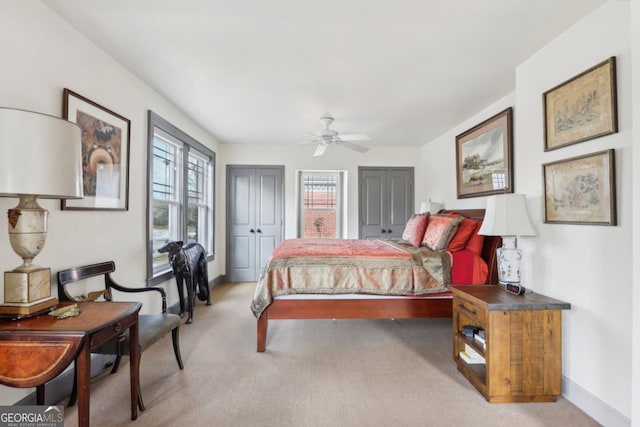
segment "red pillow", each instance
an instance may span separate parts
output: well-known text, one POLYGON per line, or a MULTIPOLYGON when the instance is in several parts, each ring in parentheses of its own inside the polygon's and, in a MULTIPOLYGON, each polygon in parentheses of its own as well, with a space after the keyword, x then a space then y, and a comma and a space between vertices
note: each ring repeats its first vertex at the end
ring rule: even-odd
POLYGON ((465 249, 466 244, 475 232, 479 229, 478 225, 478 221, 472 220, 465 217, 458 226, 457 232, 455 234, 452 238, 447 247, 447 251, 457 251, 465 249))
POLYGON ((408 220, 402 235, 402 239, 407 241, 415 247, 420 247, 427 225, 429 214, 428 213, 424 214, 415 214, 408 220))
POLYGON ((477 222, 476 228, 475 228, 474 232, 466 244, 465 249, 469 250, 481 256, 482 254, 482 249, 484 244, 484 240, 485 236, 477 234, 482 224, 481 222, 477 222))

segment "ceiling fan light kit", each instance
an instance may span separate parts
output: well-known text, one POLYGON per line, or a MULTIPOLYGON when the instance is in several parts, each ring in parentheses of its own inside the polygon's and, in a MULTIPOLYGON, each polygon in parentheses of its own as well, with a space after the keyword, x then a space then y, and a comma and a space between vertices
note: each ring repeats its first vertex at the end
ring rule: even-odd
POLYGON ((322 156, 325 152, 327 148, 328 145, 324 143, 320 143, 316 148, 313 155, 315 157, 322 156))
POLYGON ((369 151, 368 147, 352 143, 347 141, 366 141, 370 139, 366 134, 350 134, 340 135, 338 132, 328 127, 333 123, 334 119, 329 116, 320 117, 320 122, 325 128, 312 134, 309 142, 314 143, 320 142, 319 143, 313 155, 315 157, 322 156, 326 151, 329 145, 332 144, 363 153, 369 151))

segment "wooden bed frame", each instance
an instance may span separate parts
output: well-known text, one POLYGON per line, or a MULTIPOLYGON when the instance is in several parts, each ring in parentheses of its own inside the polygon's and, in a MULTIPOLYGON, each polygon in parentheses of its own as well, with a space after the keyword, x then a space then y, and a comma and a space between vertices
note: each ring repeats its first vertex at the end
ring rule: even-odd
MULTIPOLYGON (((269 320, 299 319, 368 319, 452 317, 452 298, 449 294, 443 297, 440 293, 438 297, 420 297, 410 296, 399 298, 329 299, 275 299, 263 312, 257 320, 257 352, 264 352, 266 348, 266 340, 269 320)), ((481 256, 489 266, 489 272, 486 284, 497 283, 497 266, 495 256, 496 250, 502 243, 501 238, 496 236, 486 236, 481 256)), ((482 220, 484 216, 485 209, 463 209, 465 210, 445 211, 440 212, 456 212, 468 218, 482 220)))

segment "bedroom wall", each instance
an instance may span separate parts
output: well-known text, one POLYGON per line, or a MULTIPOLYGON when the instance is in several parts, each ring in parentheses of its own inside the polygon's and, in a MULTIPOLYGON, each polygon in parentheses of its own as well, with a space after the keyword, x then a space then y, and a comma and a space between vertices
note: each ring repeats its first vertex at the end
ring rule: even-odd
MULTIPOLYGON (((2 54, 2 78, 0 82, 0 102, 2 106, 29 110, 62 116, 62 90, 66 87, 118 113, 131 120, 129 196, 129 210, 125 212, 103 212, 61 211, 59 201, 43 200, 40 204, 49 210, 49 231, 45 247, 37 259, 38 264, 50 266, 53 273, 63 268, 106 260, 115 260, 117 268, 115 278, 133 286, 144 286, 146 276, 146 214, 147 110, 151 109, 215 151, 220 151, 216 140, 187 117, 161 95, 132 74, 77 32, 44 5, 36 1, 2 1, 0 5, 0 50, 2 54)), ((20 264, 20 260, 10 247, 6 231, 0 233, 0 267, 4 272, 20 264)), ((33 390, 12 389, 0 386, 0 404, 12 404, 33 390)), ((224 264, 219 257, 209 264, 210 279, 224 273, 224 264)), ((18 204, 17 199, 0 198, 0 213, 18 204)), ((173 280, 167 288, 170 304, 178 300, 173 280)), ((217 235, 216 248, 220 251, 224 246, 224 235, 217 235)), ((223 206, 223 200, 219 196, 218 206, 223 206)), ((219 217, 216 228, 222 229, 219 217)))
MULTIPOLYGON (((292 238, 296 236, 296 170, 343 170, 347 172, 347 220, 346 238, 358 238, 358 185, 357 180, 359 166, 414 167, 414 184, 416 197, 414 201, 417 209, 421 201, 418 195, 423 193, 423 183, 421 177, 420 149, 405 147, 373 147, 366 153, 360 153, 350 150, 337 147, 330 147, 322 157, 314 158, 312 155, 316 145, 272 146, 220 144, 221 157, 220 172, 220 179, 225 180, 226 164, 269 165, 285 165, 285 238, 292 238)), ((223 211, 219 215, 226 215, 223 211)))
POLYGON ((629 327, 632 321, 631 299, 632 295, 632 168, 631 59, 628 2, 610 1, 543 48, 516 68, 516 89, 514 93, 500 100, 423 148, 423 165, 426 194, 436 194, 447 203, 447 207, 483 207, 486 198, 456 200, 455 161, 455 136, 510 105, 514 106, 514 192, 526 194, 530 216, 538 236, 518 239, 524 253, 523 284, 535 291, 572 303, 572 309, 563 313, 563 395, 606 426, 629 425, 631 416, 631 393, 632 335, 629 327), (542 93, 611 56, 617 56, 619 133, 548 152, 543 151, 542 93), (543 192, 541 164, 603 150, 610 148, 616 149, 616 168, 618 226, 562 225, 543 223, 543 192), (450 184, 443 188, 433 179, 443 173, 450 184))
MULTIPOLYGON (((640 267, 639 263, 634 263, 633 272, 632 320, 631 325, 633 347, 632 348, 632 373, 631 377, 632 387, 631 402, 638 402, 640 398, 640 267)), ((632 0, 630 4, 631 44, 631 54, 632 70, 640 70, 640 0, 632 0)), ((632 221, 633 232, 632 237, 633 244, 632 251, 635 260, 640 252, 640 199, 634 193, 632 209, 633 214, 632 221)), ((632 115, 633 139, 637 140, 640 133, 640 116, 636 113, 640 110, 640 84, 635 83, 631 88, 632 102, 632 111, 637 112, 632 115)), ((640 188, 640 150, 632 149, 632 186, 636 189, 640 188)), ((632 405, 632 425, 640 425, 640 405, 632 405)))

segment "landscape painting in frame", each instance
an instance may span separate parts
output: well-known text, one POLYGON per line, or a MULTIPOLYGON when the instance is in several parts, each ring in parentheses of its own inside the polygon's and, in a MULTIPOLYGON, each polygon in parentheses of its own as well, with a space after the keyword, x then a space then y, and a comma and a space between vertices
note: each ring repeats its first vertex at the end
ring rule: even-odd
POLYGON ((129 120, 68 89, 64 89, 63 96, 63 117, 68 120, 77 124, 81 129, 83 184, 84 198, 76 200, 62 200, 62 209, 71 210, 128 210, 128 177, 130 124, 129 120))
POLYGON ((456 137, 456 158, 457 192, 458 198, 463 198, 513 192, 512 183, 513 178, 512 163, 512 108, 510 107, 461 134, 456 137))
POLYGON ((545 135, 545 151, 548 151, 613 133, 617 132, 616 89, 616 66, 615 57, 611 57, 543 94, 545 135))
POLYGON ((615 160, 615 152, 613 148, 604 151, 549 163, 543 165, 543 171, 545 202, 545 223, 597 224, 602 225, 616 225, 615 160))

